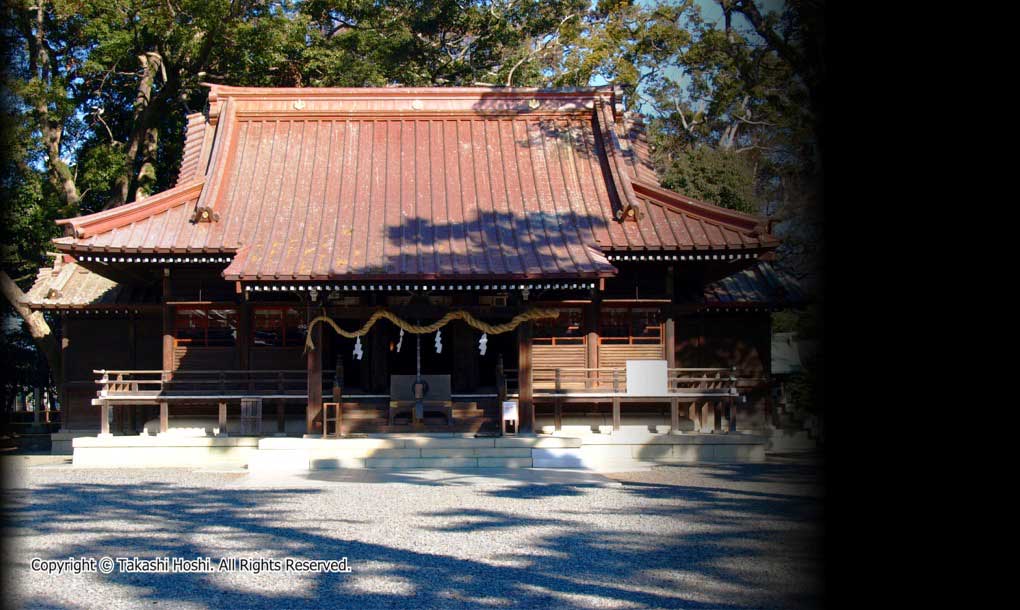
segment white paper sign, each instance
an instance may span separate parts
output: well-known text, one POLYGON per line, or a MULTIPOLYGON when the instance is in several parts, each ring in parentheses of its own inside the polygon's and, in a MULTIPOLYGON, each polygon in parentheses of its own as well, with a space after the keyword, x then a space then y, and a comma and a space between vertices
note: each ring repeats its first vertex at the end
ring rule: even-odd
POLYGON ((503 420, 508 421, 518 421, 518 401, 504 401, 502 404, 503 420))
POLYGON ((667 374, 667 360, 626 360, 626 376, 627 394, 637 396, 659 396, 666 395, 668 387, 667 374))

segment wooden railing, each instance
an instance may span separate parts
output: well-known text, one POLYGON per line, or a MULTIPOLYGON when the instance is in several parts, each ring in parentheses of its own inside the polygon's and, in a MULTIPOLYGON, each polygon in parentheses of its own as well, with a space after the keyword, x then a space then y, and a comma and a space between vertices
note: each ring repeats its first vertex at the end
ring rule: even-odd
MULTIPOLYGON (((601 367, 599 368, 534 368, 532 378, 534 395, 549 394, 600 392, 627 393, 626 369, 618 367, 601 367)), ((672 368, 667 370, 667 392, 678 393, 702 391, 722 394, 731 393, 736 390, 738 379, 733 368, 672 368)))
MULTIPOLYGON (((532 372, 532 387, 534 396, 561 394, 610 393, 623 394, 627 392, 626 368, 617 367, 584 368, 570 367, 535 367, 532 372)), ((700 393, 708 395, 735 396, 738 389, 746 387, 747 379, 739 378, 735 368, 668 368, 667 389, 668 394, 700 393)), ((499 367, 497 371, 497 389, 502 399, 519 391, 518 370, 499 367)))
MULTIPOLYGON (((304 396, 307 392, 307 370, 182 370, 174 371, 152 370, 108 370, 102 369, 93 371, 97 376, 98 398, 134 397, 143 398, 174 397, 217 398, 224 396, 304 396)), ((323 385, 326 390, 332 385, 332 371, 323 371, 323 385)))

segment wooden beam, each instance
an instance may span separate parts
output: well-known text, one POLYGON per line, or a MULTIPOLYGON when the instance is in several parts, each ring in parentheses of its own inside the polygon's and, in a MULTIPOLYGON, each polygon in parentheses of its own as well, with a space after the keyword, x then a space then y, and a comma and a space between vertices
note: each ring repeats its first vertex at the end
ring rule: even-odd
POLYGON ((554 400, 554 427, 556 431, 560 431, 562 427, 562 401, 558 399, 554 400))
POLYGON ((533 326, 531 322, 525 322, 518 327, 519 417, 520 417, 518 433, 527 434, 534 434, 534 410, 532 380, 533 361, 532 356, 532 342, 533 326))
POLYGON ((621 402, 619 397, 613 397, 612 402, 612 427, 613 431, 619 431, 621 428, 621 402))
POLYGON ((306 409, 306 434, 315 434, 315 421, 321 415, 322 401, 322 364, 321 360, 322 346, 322 325, 317 323, 312 330, 312 339, 316 348, 308 351, 307 356, 307 393, 308 399, 306 409))

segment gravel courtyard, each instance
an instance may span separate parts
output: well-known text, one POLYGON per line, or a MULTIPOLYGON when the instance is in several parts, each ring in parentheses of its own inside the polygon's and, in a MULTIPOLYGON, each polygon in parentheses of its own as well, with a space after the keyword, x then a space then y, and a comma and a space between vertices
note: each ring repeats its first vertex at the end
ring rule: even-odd
POLYGON ((813 608, 821 605, 822 482, 820 465, 810 457, 771 457, 763 464, 677 466, 608 476, 550 471, 338 471, 270 478, 238 471, 76 469, 57 460, 4 456, 4 599, 16 608, 299 608, 519 607, 540 608, 813 608), (154 573, 97 572, 59 575, 30 571, 31 558, 107 557, 242 557, 328 559, 348 558, 351 573, 282 572, 154 573))

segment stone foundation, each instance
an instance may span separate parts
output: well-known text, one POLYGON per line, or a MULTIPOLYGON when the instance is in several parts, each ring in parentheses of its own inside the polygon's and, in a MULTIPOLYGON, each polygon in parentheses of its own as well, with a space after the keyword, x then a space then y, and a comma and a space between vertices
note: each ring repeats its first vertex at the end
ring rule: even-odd
POLYGON ((96 467, 183 467, 206 466, 246 467, 252 472, 299 472, 343 468, 566 468, 607 472, 641 469, 660 464, 703 462, 759 462, 765 459, 766 438, 744 434, 663 434, 638 427, 608 433, 581 428, 577 430, 565 430, 555 435, 490 437, 476 438, 470 435, 444 434, 382 435, 336 439, 281 437, 196 437, 170 433, 153 436, 78 437, 74 441, 74 465, 96 467))

